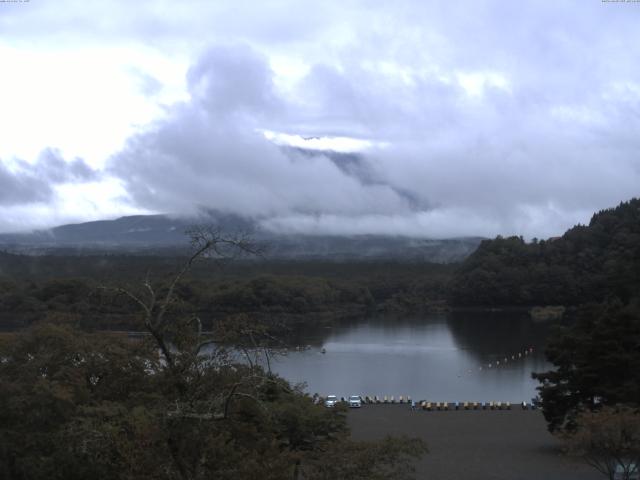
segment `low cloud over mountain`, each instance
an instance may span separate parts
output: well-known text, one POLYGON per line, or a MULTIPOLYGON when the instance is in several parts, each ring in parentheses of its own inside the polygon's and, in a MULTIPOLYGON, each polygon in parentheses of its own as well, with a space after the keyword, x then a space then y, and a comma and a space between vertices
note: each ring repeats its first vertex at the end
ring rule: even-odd
MULTIPOLYGON (((71 25, 44 5, 9 14, 29 27, 17 32, 6 19, 0 22, 18 40, 10 48, 19 49, 41 38, 36 25, 49 24, 63 51, 75 51, 71 40, 92 39, 94 51, 108 50, 102 58, 119 66, 117 58, 130 58, 121 66, 141 104, 109 113, 96 117, 117 124, 147 115, 150 120, 132 125, 108 158, 87 165, 51 160, 54 170, 47 173, 40 159, 18 168, 0 165, 0 183, 7 186, 0 195, 8 213, 0 230, 14 228, 16 218, 32 218, 32 226, 42 226, 49 218, 77 220, 135 212, 167 212, 186 215, 209 209, 247 216, 271 231, 312 234, 392 234, 437 238, 470 235, 519 234, 542 237, 557 235, 576 223, 588 221, 591 213, 637 195, 640 182, 639 140, 635 133, 640 127, 639 10, 632 5, 570 1, 554 6, 525 1, 512 4, 490 0, 459 5, 406 0, 396 4, 327 1, 308 12, 295 2, 281 2, 275 8, 247 3, 206 6, 173 5, 171 16, 157 9, 145 17, 143 6, 126 4, 128 22, 103 22, 97 32, 71 25), (109 187, 82 189, 90 178, 109 187), (127 52, 111 50, 116 39, 128 47, 127 52), (185 17, 198 19, 187 26, 176 20, 185 17), (72 173, 84 165, 88 176, 72 173), (71 207, 81 202, 82 212, 71 207)), ((117 3, 110 9, 90 5, 82 15, 117 19, 125 4, 117 3)), ((110 93, 117 100, 117 82, 103 85, 94 98, 110 93)))

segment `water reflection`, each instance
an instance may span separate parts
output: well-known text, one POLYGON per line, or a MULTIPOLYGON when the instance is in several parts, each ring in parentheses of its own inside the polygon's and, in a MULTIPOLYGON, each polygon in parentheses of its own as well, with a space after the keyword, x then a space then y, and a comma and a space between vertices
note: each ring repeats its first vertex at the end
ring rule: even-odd
POLYGON ((516 401, 528 400, 535 395, 536 382, 531 379, 531 371, 542 371, 550 367, 544 359, 543 348, 549 325, 532 322, 529 318, 512 313, 500 314, 466 312, 462 313, 422 316, 418 318, 399 318, 383 317, 359 320, 320 332, 311 332, 307 338, 301 337, 302 342, 315 346, 307 350, 289 353, 286 357, 278 358, 271 367, 292 382, 306 382, 309 393, 317 392, 324 395, 332 393, 342 396, 353 394, 370 395, 410 395, 416 399, 426 398, 438 401, 516 401), (533 353, 524 355, 524 350, 532 347, 533 353))

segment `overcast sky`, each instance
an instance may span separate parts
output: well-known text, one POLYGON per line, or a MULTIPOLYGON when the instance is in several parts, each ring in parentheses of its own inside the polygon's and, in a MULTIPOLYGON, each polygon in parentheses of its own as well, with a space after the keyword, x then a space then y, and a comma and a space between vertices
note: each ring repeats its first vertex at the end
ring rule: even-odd
POLYGON ((0 230, 4 232, 139 213, 193 214, 208 208, 251 216, 267 228, 287 232, 354 234, 379 233, 431 237, 517 235, 544 237, 558 235, 575 224, 588 222, 592 212, 640 195, 640 2, 588 0, 564 1, 315 1, 275 0, 102 2, 35 0, 0 4, 0 230))

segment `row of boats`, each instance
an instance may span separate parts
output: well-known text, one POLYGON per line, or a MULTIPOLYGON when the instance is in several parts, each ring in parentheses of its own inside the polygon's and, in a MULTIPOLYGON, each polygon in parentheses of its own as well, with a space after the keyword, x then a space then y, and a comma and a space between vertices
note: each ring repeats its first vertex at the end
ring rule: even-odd
POLYGON ((357 395, 353 395, 347 398, 330 395, 325 398, 325 405, 331 407, 340 402, 353 406, 359 407, 363 404, 410 404, 413 409, 417 408, 428 411, 453 410, 511 410, 512 406, 517 405, 524 410, 533 410, 539 408, 539 399, 535 398, 528 402, 524 401, 518 404, 513 404, 510 402, 493 401, 483 402, 434 402, 423 400, 416 402, 412 400, 410 396, 388 397, 368 396, 362 397, 357 395))

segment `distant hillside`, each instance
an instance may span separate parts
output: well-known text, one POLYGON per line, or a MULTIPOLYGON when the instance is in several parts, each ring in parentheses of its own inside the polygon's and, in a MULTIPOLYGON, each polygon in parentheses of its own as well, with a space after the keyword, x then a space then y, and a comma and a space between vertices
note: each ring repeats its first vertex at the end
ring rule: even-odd
MULTIPOLYGON (((113 220, 105 220, 59 226, 48 230, 40 230, 32 233, 18 234, 0 234, 0 244, 11 245, 50 247, 81 247, 106 248, 187 245, 187 238, 183 232, 197 220, 181 218, 175 218, 165 215, 140 215, 123 217, 113 220)), ((228 231, 248 230, 252 229, 252 224, 239 217, 227 215, 217 214, 206 219, 228 231)))
POLYGON ((239 216, 212 212, 209 216, 198 220, 172 217, 165 215, 130 216, 117 219, 66 225, 26 234, 0 234, 0 249, 21 253, 40 254, 66 254, 97 253, 107 251, 125 251, 137 253, 157 253, 165 255, 177 249, 188 248, 188 240, 184 233, 193 223, 205 223, 215 225, 225 232, 250 232, 258 243, 266 245, 266 255, 271 258, 311 260, 315 259, 348 260, 360 259, 364 260, 391 259, 445 263, 461 261, 476 249, 482 239, 478 237, 437 240, 394 236, 361 235, 353 236, 292 235, 276 234, 260 228, 256 223, 239 216))
POLYGON ((559 238, 526 243, 521 237, 499 238, 483 241, 475 252, 465 260, 456 273, 451 285, 450 302, 455 305, 517 305, 554 304, 575 305, 591 301, 600 301, 612 294, 626 301, 640 293, 640 199, 633 199, 614 208, 604 210, 594 214, 588 226, 575 226, 559 238))

